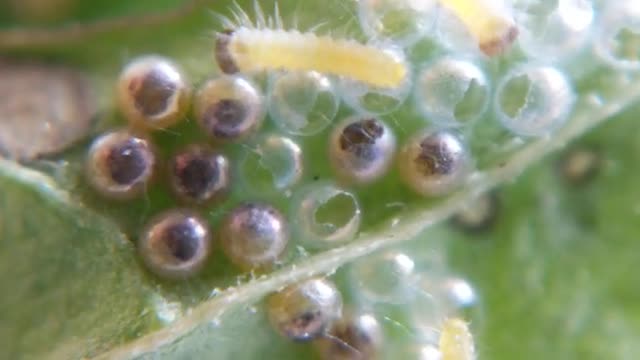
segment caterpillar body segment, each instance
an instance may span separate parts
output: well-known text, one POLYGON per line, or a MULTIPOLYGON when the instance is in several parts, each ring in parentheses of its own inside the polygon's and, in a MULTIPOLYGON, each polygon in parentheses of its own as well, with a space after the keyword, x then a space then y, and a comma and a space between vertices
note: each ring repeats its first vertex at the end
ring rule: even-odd
POLYGON ((441 360, 476 360, 475 346, 474 345, 473 337, 466 322, 458 318, 453 317, 445 320, 444 324, 442 325, 439 343, 439 348, 441 355, 441 360))
POLYGON ((313 33, 303 33, 296 31, 257 29, 242 27, 235 30, 218 33, 216 45, 216 59, 222 71, 228 73, 242 72, 247 73, 268 70, 313 71, 349 78, 380 88, 395 88, 402 84, 408 73, 407 65, 400 56, 376 47, 362 44, 349 40, 332 38, 328 36, 319 36, 313 33))

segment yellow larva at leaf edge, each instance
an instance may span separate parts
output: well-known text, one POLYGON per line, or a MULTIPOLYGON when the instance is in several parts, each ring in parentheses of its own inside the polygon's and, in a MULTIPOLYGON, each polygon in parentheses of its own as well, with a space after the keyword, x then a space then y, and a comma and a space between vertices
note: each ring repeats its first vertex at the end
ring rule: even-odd
POLYGON ((441 360, 475 360, 476 356, 473 337, 466 322, 461 319, 455 317, 446 319, 442 325, 439 343, 439 348, 441 355, 441 360))
POLYGON ((489 56, 499 55, 514 42, 518 35, 518 30, 512 17, 503 1, 495 0, 439 0, 441 5, 455 14, 464 24, 477 41, 478 45, 482 52, 489 56))

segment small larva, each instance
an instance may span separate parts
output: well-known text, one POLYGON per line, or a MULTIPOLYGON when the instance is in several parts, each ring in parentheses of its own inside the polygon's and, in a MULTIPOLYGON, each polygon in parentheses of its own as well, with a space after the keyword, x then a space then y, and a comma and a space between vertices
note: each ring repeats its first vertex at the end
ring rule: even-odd
POLYGON ((237 8, 234 15, 236 21, 220 17, 227 30, 216 33, 215 58, 220 68, 224 73, 231 74, 239 72, 248 73, 267 70, 312 71, 344 77, 382 88, 397 88, 406 80, 408 72, 407 64, 399 57, 381 48, 365 45, 346 39, 337 39, 327 36, 320 36, 312 32, 303 33, 296 30, 286 30, 282 28, 282 22, 278 17, 276 8, 276 20, 266 20, 258 4, 256 7, 257 24, 251 24, 248 15, 241 9, 237 8))
POLYGON ((516 39, 519 32, 514 20, 503 0, 439 0, 440 5, 455 14, 467 28, 470 33, 476 40, 481 51, 489 56, 495 56, 500 54, 506 50, 516 39))
POLYGON ((439 348, 442 360, 475 360, 476 358, 475 349, 472 335, 466 322, 458 318, 450 318, 445 320, 442 326, 439 344, 439 348))

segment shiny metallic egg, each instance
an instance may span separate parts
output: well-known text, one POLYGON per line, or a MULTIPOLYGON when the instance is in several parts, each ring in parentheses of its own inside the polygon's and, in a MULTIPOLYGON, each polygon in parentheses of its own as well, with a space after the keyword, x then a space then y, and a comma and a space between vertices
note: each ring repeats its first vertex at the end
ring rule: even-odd
POLYGON ((210 202, 220 198, 227 193, 230 186, 230 168, 228 159, 223 155, 208 148, 209 147, 198 145, 192 145, 176 154, 170 161, 169 168, 170 180, 174 191, 179 197, 187 202, 201 204, 210 202))
POLYGON ((181 69, 169 59, 158 56, 151 55, 134 59, 125 67, 120 75, 117 88, 118 102, 121 111, 132 124, 145 128, 154 129, 166 128, 175 124, 184 118, 189 108, 191 100, 191 87, 181 69))
POLYGON ((267 309, 269 320, 275 330, 283 336, 294 341, 302 342, 313 340, 324 334, 332 326, 333 322, 340 318, 342 313, 342 298, 340 293, 332 282, 321 278, 314 278, 292 285, 269 297, 267 304, 267 309))
POLYGON ((121 130, 102 135, 93 142, 89 150, 86 162, 86 173, 90 184, 98 191, 108 197, 119 199, 126 199, 134 197, 142 192, 152 178, 156 164, 156 157, 151 143, 146 138, 138 136, 126 130, 121 130))
POLYGON ((209 227, 206 221, 198 215, 188 210, 171 210, 159 215, 148 224, 138 241, 138 250, 144 262, 151 271, 162 277, 177 279, 189 277, 198 272, 204 265, 211 251, 211 237, 209 227))
POLYGON ((381 358, 380 354, 383 343, 382 328, 373 314, 365 313, 360 314, 350 314, 345 316, 335 323, 327 335, 318 340, 318 349, 322 359, 331 360, 371 360, 381 358))
POLYGON ((270 266, 277 260, 286 248, 289 238, 289 231, 287 221, 281 213, 270 205, 255 203, 246 203, 232 210, 223 220, 220 226, 220 240, 224 252, 234 264, 245 269, 261 268, 270 266))
POLYGON ((339 177, 348 182, 364 184, 374 181, 384 175, 389 168, 395 154, 396 146, 395 136, 386 124, 374 117, 364 117, 354 116, 347 119, 335 127, 331 135, 329 147, 329 157, 334 170, 339 177))
POLYGON ((414 191, 424 196, 435 196, 447 194, 458 188, 467 179, 471 169, 471 158, 468 150, 460 137, 452 132, 444 130, 426 130, 408 141, 399 154, 400 173, 405 183, 414 191))
POLYGON ((219 142, 229 142, 242 140, 257 130, 263 122, 264 114, 263 98, 254 84, 240 77, 224 76, 207 81, 197 92, 195 102, 195 117, 201 127, 210 138, 219 142))

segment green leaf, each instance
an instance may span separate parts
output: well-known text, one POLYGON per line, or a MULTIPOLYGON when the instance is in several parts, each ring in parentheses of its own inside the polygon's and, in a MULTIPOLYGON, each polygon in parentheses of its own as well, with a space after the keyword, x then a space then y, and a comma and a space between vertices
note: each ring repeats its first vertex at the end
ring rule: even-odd
MULTIPOLYGON (((640 352, 636 340, 640 334, 639 292, 634 285, 638 230, 637 222, 640 173, 635 165, 639 142, 635 115, 640 94, 640 75, 603 69, 585 54, 572 63, 579 93, 576 109, 567 125, 549 136, 509 147, 513 136, 497 130, 495 124, 478 129, 471 142, 480 170, 462 190, 439 201, 421 201, 400 186, 395 173, 373 188, 356 190, 365 214, 364 228, 355 241, 335 249, 308 253, 294 249, 284 266, 268 274, 245 274, 237 270, 217 250, 203 274, 183 282, 168 282, 145 272, 133 245, 138 232, 151 215, 177 205, 164 183, 151 189, 143 200, 126 203, 108 202, 89 190, 81 174, 86 143, 59 156, 56 163, 35 163, 33 169, 0 159, 0 283, 4 289, 0 304, 0 358, 85 358, 235 359, 254 358, 295 359, 317 357, 312 345, 291 343, 276 334, 266 320, 262 298, 285 286, 315 275, 332 275, 350 306, 369 306, 350 279, 350 265, 390 248, 406 252, 417 258, 431 253, 448 258, 443 272, 467 278, 475 286, 480 300, 474 311, 462 314, 470 321, 481 359, 632 358, 640 352), (573 143, 595 146, 604 161, 597 178, 585 186, 569 185, 558 176, 555 158, 546 156, 573 143), (462 234, 446 220, 479 194, 497 189, 503 201, 495 226, 483 234, 462 234), (396 201, 403 205, 399 212, 386 207, 396 201)), ((104 0, 83 4, 68 16, 95 29, 55 38, 55 24, 42 28, 2 15, 0 21, 8 31, 0 33, 0 47, 12 55, 50 58, 85 69, 96 85, 106 115, 99 117, 98 130, 123 122, 113 110, 112 88, 122 62, 136 54, 161 53, 177 59, 198 83, 214 72, 209 33, 217 26, 207 10, 228 14, 229 1, 208 2, 192 12, 172 12, 184 3, 173 1, 117 2, 104 0), (168 15, 165 20, 133 28, 115 26, 122 16, 141 16, 152 11, 168 15)), ((411 325, 413 313, 390 306, 375 307, 388 335, 384 358, 408 358, 420 345, 420 334, 411 325)), ((279 2, 282 14, 299 16, 301 25, 329 19, 328 26, 349 33, 356 18, 351 5, 338 1, 279 2)), ((193 122, 154 137, 164 156, 184 144, 202 140, 193 122)), ((325 157, 325 133, 313 139, 300 140, 315 173, 331 178, 325 157)), ((390 117, 402 140, 422 124, 408 108, 390 117)), ((238 187, 224 206, 205 211, 214 226, 229 207, 254 197, 238 187)), ((285 210, 289 207, 290 198, 279 194, 262 196, 285 210)), ((494 76, 514 59, 489 64, 494 76)), ((228 147, 224 149, 236 158, 242 147, 228 147)), ((429 276, 429 267, 419 263, 417 270, 429 276)), ((241 1, 242 9, 251 9, 250 1, 241 1)), ((483 122, 494 124, 489 115, 483 122)))
POLYGON ((114 224, 100 217, 90 210, 71 203, 69 195, 57 189, 51 179, 2 159, 0 163, 0 238, 0 282, 5 290, 0 298, 0 306, 4 309, 0 318, 3 325, 0 330, 0 347, 7 358, 38 358, 44 356, 55 358, 66 358, 97 353, 136 337, 149 323, 145 305, 151 292, 138 263, 134 248, 114 224))

